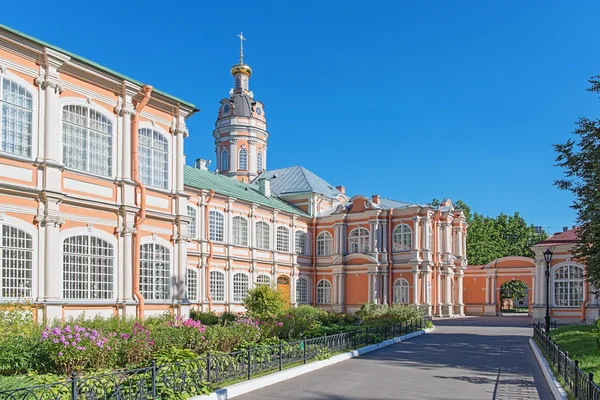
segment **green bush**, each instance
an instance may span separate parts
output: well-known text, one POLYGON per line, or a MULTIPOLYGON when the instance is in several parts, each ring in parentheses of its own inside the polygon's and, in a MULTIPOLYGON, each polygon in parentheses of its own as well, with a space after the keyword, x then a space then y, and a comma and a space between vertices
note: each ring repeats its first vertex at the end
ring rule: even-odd
POLYGON ((274 319, 276 317, 286 308, 286 304, 279 290, 268 285, 259 285, 248 292, 247 297, 242 301, 247 310, 248 317, 264 320, 274 319))
POLYGON ((233 323, 237 318, 237 314, 230 312, 225 311, 220 315, 219 319, 219 323, 224 326, 226 326, 233 323))
POLYGON ((370 324, 400 323, 411 320, 416 320, 423 317, 423 312, 417 305, 405 305, 395 304, 391 306, 384 304, 366 303, 361 306, 360 311, 357 311, 356 316, 370 324))
POLYGON ((205 312, 193 310, 191 310, 190 313, 190 317, 194 320, 202 322, 205 325, 215 325, 219 323, 219 318, 215 313, 211 311, 205 312))

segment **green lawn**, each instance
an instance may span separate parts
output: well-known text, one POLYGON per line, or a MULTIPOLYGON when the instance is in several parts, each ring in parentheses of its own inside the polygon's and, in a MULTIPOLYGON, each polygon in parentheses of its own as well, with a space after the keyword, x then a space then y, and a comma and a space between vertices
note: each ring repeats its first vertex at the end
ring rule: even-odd
POLYGON ((595 325, 576 325, 559 328, 551 331, 551 338, 553 338, 563 351, 568 351, 569 357, 573 360, 579 360, 579 364, 581 369, 587 372, 592 372, 594 375, 594 381, 600 384, 600 346, 598 341, 600 337, 598 329, 595 325))

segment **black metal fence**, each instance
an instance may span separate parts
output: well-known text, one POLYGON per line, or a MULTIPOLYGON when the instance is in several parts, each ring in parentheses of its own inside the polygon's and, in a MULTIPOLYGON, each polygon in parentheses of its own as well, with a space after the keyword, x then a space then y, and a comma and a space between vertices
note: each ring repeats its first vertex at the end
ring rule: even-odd
POLYGON ((0 391, 0 400, 75 400, 80 399, 105 400, 180 399, 211 392, 212 388, 220 384, 249 379, 268 372, 281 371, 284 367, 305 364, 311 361, 326 359, 334 352, 376 343, 423 329, 425 325, 424 318, 405 322, 357 329, 350 332, 291 342, 282 341, 272 346, 251 346, 244 350, 227 353, 208 353, 202 358, 163 365, 158 365, 153 361, 146 367, 87 377, 78 377, 75 373, 63 382, 0 391))
POLYGON ((593 381, 593 374, 584 372, 579 366, 579 361, 570 359, 567 351, 561 350, 559 345, 552 339, 545 334, 543 325, 539 323, 534 325, 534 339, 538 344, 547 357, 549 363, 555 367, 558 376, 560 376, 569 390, 570 390, 576 400, 600 400, 600 386, 593 381))

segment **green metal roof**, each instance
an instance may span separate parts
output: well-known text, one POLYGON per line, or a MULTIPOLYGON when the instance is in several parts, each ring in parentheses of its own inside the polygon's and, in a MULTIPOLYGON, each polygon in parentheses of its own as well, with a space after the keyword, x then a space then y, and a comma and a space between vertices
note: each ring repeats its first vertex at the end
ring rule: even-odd
MULTIPOLYGON (((103 71, 110 74, 143 87, 144 83, 131 78, 89 60, 53 45, 42 41, 7 26, 0 24, 0 28, 20 36, 37 43, 69 56, 71 58, 90 65, 103 71)), ((161 91, 153 88, 153 91, 170 99, 192 108, 195 109, 195 105, 161 91)))
POLYGON ((209 190, 213 189, 216 193, 245 201, 262 205, 290 213, 302 216, 309 217, 308 214, 273 195, 268 198, 261 194, 256 185, 249 184, 240 182, 233 178, 211 172, 207 170, 184 166, 184 184, 199 189, 209 190))

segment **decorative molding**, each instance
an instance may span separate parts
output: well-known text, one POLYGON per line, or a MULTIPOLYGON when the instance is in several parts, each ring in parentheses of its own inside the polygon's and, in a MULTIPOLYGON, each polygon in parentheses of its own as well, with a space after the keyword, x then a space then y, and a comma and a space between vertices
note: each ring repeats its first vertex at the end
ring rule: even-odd
POLYGON ((48 226, 52 226, 56 228, 60 228, 60 227, 65 221, 61 216, 55 215, 42 214, 38 214, 35 218, 35 221, 43 227, 48 226))
POLYGON ((39 76, 35 78, 35 84, 42 88, 43 90, 47 90, 47 88, 55 89, 55 93, 62 93, 64 90, 62 83, 58 78, 45 77, 45 78, 40 75, 37 75, 39 76))
POLYGON ((0 74, 2 74, 6 72, 7 70, 7 68, 2 64, 0 64, 0 74))

